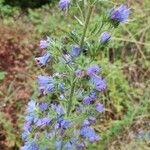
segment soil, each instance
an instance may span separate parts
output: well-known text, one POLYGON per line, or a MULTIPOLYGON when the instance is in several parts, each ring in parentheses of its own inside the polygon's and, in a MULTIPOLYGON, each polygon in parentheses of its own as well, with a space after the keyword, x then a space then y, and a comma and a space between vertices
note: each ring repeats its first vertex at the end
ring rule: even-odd
MULTIPOLYGON (((32 94, 31 82, 33 72, 31 72, 31 68, 33 60, 32 61, 33 53, 37 47, 37 46, 38 45, 28 42, 33 40, 31 40, 32 34, 32 29, 28 28, 28 30, 22 26, 7 26, 3 24, 0 24, 0 72, 5 72, 5 76, 4 80, 0 81, 0 109, 1 113, 5 116, 5 119, 8 119, 10 122, 14 131, 14 132, 19 133, 18 130, 18 121, 19 115, 24 109, 21 108, 25 106, 25 105, 29 99, 32 94)), ((14 149, 15 143, 13 144, 8 143, 6 139, 7 130, 5 133, 6 128, 5 130, 2 123, 1 125, 0 123, 0 150, 14 149)), ((38 42, 33 42, 36 43, 38 42)))

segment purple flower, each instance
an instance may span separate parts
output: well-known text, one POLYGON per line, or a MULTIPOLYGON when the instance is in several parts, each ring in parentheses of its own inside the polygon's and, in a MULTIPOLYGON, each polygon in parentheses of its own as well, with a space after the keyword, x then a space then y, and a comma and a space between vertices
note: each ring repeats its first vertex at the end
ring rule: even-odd
POLYGON ((39 92, 44 95, 45 95, 52 92, 54 88, 54 84, 53 83, 49 83, 51 84, 48 84, 44 86, 40 86, 39 88, 39 92))
POLYGON ((47 102, 41 102, 40 104, 39 102, 39 107, 41 111, 46 111, 48 109, 48 105, 47 102))
POLYGON ((30 100, 32 101, 28 102, 27 111, 29 113, 34 112, 34 111, 36 107, 36 101, 34 100, 30 100))
POLYGON ((68 53, 67 55, 66 53, 65 58, 66 63, 72 63, 72 60, 70 55, 68 53))
POLYGON ((96 90, 100 91, 104 91, 106 88, 106 84, 105 80, 98 76, 94 75, 93 77, 92 75, 92 79, 94 84, 96 88, 96 90))
POLYGON ((85 144, 84 142, 77 144, 77 150, 82 149, 87 146, 85 144))
POLYGON ((44 86, 50 83, 52 83, 52 77, 39 75, 37 79, 38 80, 38 84, 41 86, 44 86))
POLYGON ((83 124, 84 128, 86 126, 90 126, 91 124, 89 120, 87 119, 85 120, 84 120, 83 124))
POLYGON ((105 109, 103 105, 104 104, 98 103, 95 104, 95 108, 99 113, 100 111, 100 113, 105 111, 105 109))
POLYGON ((51 120, 51 118, 49 117, 46 117, 42 118, 37 118, 34 120, 35 124, 37 127, 42 126, 48 126, 51 120))
POLYGON ((24 124, 23 129, 25 131, 31 131, 32 129, 31 124, 30 126, 30 122, 29 124, 28 122, 24 124))
POLYGON ((55 145, 57 149, 57 150, 61 150, 62 146, 62 141, 57 141, 56 140, 55 145))
POLYGON ((93 142, 99 140, 99 136, 95 133, 94 129, 93 129, 89 127, 82 127, 80 130, 80 135, 85 138, 86 138, 91 142, 93 142))
POLYGON ((34 120, 36 128, 37 127, 39 127, 43 125, 42 123, 42 119, 40 117, 38 120, 38 118, 34 120))
POLYGON ((117 8, 112 10, 110 14, 110 18, 111 20, 116 22, 119 23, 124 22, 128 19, 130 11, 127 7, 128 6, 122 5, 118 7, 117 8))
POLYGON ((48 116, 49 117, 44 117, 42 120, 44 126, 48 126, 50 123, 51 122, 51 118, 48 116))
POLYGON ((62 120, 60 123, 61 128, 66 129, 70 127, 72 123, 70 122, 72 121, 66 120, 62 120))
POLYGON ((58 115, 64 115, 64 111, 62 106, 60 105, 59 104, 56 108, 56 111, 58 115))
POLYGON ((97 99, 96 98, 96 94, 94 90, 91 90, 90 93, 90 98, 93 100, 97 99))
POLYGON ((32 123, 32 122, 34 118, 34 114, 30 113, 29 115, 25 116, 25 121, 30 122, 28 123, 32 123))
POLYGON ((92 100, 89 96, 85 96, 82 101, 82 103, 86 105, 90 105, 90 103, 92 100))
POLYGON ((25 145, 21 147, 21 150, 38 150, 39 148, 38 144, 33 141, 27 141, 29 142, 25 142, 25 145))
POLYGON ((50 138, 54 137, 56 133, 53 131, 52 132, 46 133, 46 137, 49 138, 50 138))
POLYGON ((54 88, 54 84, 52 82, 52 78, 48 76, 40 76, 42 75, 38 76, 38 82, 40 86, 39 88, 39 92, 44 95, 48 94, 46 93, 51 93, 52 92, 54 88))
POLYGON ((42 56, 37 58, 35 58, 35 59, 38 64, 41 65, 45 66, 47 63, 51 55, 49 54, 51 53, 47 53, 42 56))
POLYGON ((100 69, 98 65, 94 65, 87 68, 87 75, 92 76, 94 74, 96 74, 100 72, 100 69))
POLYGON ((111 34, 110 34, 107 32, 103 32, 100 37, 99 40, 101 43, 104 43, 108 42, 111 38, 111 34))
POLYGON ((50 93, 52 92, 54 88, 54 85, 55 84, 51 83, 47 85, 45 90, 45 94, 50 93))
POLYGON ((28 136, 27 132, 23 132, 22 135, 22 139, 25 140, 26 140, 28 136))
POLYGON ((96 118, 91 116, 90 116, 88 120, 92 123, 96 121, 96 118))
POLYGON ((57 107, 57 105, 52 103, 50 106, 53 111, 55 111, 57 107))
POLYGON ((66 11, 68 9, 70 2, 70 0, 60 0, 59 2, 59 6, 61 10, 66 11))
POLYGON ((47 40, 41 40, 39 45, 41 49, 47 48, 49 43, 47 40))
POLYGON ((71 50, 71 54, 73 57, 77 57, 80 53, 81 50, 79 46, 77 45, 76 45, 72 47, 71 50))
POLYGON ((75 71, 76 76, 78 77, 82 77, 82 71, 79 69, 75 71))
POLYGON ((82 105, 80 103, 79 106, 76 106, 76 111, 80 113, 82 113, 83 109, 82 110, 82 105))
POLYGON ((64 146, 64 149, 66 150, 70 150, 74 148, 74 146, 71 142, 67 142, 64 146))
POLYGON ((89 126, 93 123, 95 122, 96 118, 91 116, 92 117, 87 118, 89 119, 84 120, 83 124, 84 128, 85 126, 89 126))
POLYGON ((64 110, 62 106, 60 105, 51 104, 51 109, 56 112, 57 112, 57 114, 61 116, 62 115, 64 115, 64 110))
POLYGON ((64 84, 63 83, 59 83, 58 85, 58 89, 62 91, 64 91, 64 84))

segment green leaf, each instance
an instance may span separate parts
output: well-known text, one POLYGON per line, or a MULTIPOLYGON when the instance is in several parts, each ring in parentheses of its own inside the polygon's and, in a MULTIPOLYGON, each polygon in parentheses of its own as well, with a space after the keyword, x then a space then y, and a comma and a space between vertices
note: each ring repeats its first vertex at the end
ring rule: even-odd
POLYGON ((0 72, 0 80, 4 80, 6 72, 0 72))

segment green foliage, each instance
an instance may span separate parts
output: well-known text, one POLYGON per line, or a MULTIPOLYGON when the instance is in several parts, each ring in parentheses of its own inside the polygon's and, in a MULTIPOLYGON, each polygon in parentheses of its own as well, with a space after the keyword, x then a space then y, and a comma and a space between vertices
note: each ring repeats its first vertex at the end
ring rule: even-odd
POLYGON ((11 122, 5 115, 3 112, 0 112, 0 119, 1 117, 0 122, 0 128, 4 130, 5 131, 4 135, 6 138, 7 143, 8 141, 8 145, 6 146, 10 147, 15 145, 20 146, 20 141, 16 138, 18 138, 16 135, 14 128, 11 122))
POLYGON ((4 5, 4 0, 0 0, 0 17, 3 18, 8 17, 12 17, 16 15, 16 13, 17 15, 19 11, 17 10, 19 10, 18 7, 12 7, 8 5, 4 5))
POLYGON ((0 81, 5 79, 5 76, 6 72, 1 72, 0 70, 0 81))
MULTIPOLYGON (((101 100, 106 104, 108 111, 113 113, 111 115, 116 119, 106 118, 103 119, 106 121, 106 127, 102 126, 95 125, 95 127, 101 134, 101 127, 105 132, 101 135, 103 140, 99 143, 90 147, 89 150, 94 149, 102 150, 107 148, 114 141, 118 135, 127 136, 126 134, 123 134, 123 130, 127 127, 130 131, 133 125, 136 118, 143 118, 140 122, 147 120, 144 117, 149 115, 150 102, 149 99, 150 98, 149 91, 150 80, 145 75, 148 71, 149 65, 149 61, 139 61, 135 56, 136 52, 141 49, 145 56, 149 56, 149 52, 150 46, 149 42, 150 40, 150 32, 148 24, 150 23, 149 10, 150 3, 149 0, 145 0, 142 6, 138 4, 134 3, 132 10, 132 17, 130 23, 119 27, 120 29, 113 31, 113 41, 107 48, 105 51, 102 50, 98 53, 97 60, 103 69, 101 74, 105 77, 108 84, 108 90, 105 94, 105 96, 101 96, 101 100), (138 83, 143 85, 144 84, 144 88, 134 87, 130 82, 130 85, 126 78, 131 77, 131 74, 125 72, 125 66, 131 70, 134 68, 129 68, 131 64, 136 65, 141 69, 142 74, 141 78, 143 83, 138 83), (115 63, 108 63, 109 51, 112 47, 115 51, 115 63), (125 56, 123 52, 124 49, 127 53, 125 56), (125 62, 121 58, 126 58, 125 62), (138 60, 138 64, 134 63, 138 60)), ((55 38, 61 35, 72 37, 72 41, 78 41, 81 33, 82 26, 81 17, 78 18, 73 16, 64 18, 64 16, 57 15, 60 13, 56 7, 50 9, 48 5, 40 9, 33 10, 29 8, 29 14, 23 17, 22 21, 27 24, 31 23, 34 27, 34 38, 36 38, 40 35, 43 37, 53 34, 55 38), (74 30, 70 30, 73 28, 69 24, 72 23, 74 30), (75 25, 76 22, 80 22, 81 24, 75 25), (69 31, 69 35, 65 33, 69 31), (67 20, 67 24, 65 23, 67 20)), ((98 15, 104 10, 109 11, 105 9, 109 4, 108 2, 104 3, 102 2, 100 6, 95 12, 95 18, 92 18, 94 21, 90 23, 88 34, 90 36, 93 32, 98 33, 93 37, 89 37, 89 39, 97 39, 100 33, 97 27, 96 29, 97 24, 101 25, 102 20, 106 18, 104 16, 98 20, 98 15), (91 30, 95 25, 95 30, 91 31, 91 30)), ((0 0, 0 13, 2 18, 7 17, 14 16, 14 14, 18 13, 18 8, 7 5, 4 6, 2 0, 0 0)), ((0 116, 2 119, 1 124, 3 124, 4 128, 7 132, 8 140, 15 141, 16 139, 14 135, 11 123, 5 119, 2 113, 0 116)), ((58 66, 54 66, 54 69, 58 70, 62 69, 62 71, 66 69, 59 63, 58 66)), ((5 75, 2 71, 0 74, 0 80, 4 79, 5 75)), ((30 7, 37 6, 29 2, 28 5, 34 5, 30 7)), ((37 88, 35 84, 32 84, 35 90, 37 88)), ((33 97, 36 97, 37 93, 35 91, 33 97)), ((73 11, 77 11, 77 8, 73 8, 72 12, 73 11)), ((93 47, 93 51, 98 47, 93 47)), ((98 124, 101 124, 100 120, 98 120, 98 124)), ((116 145, 115 149, 119 149, 116 145)), ((25 5, 20 7, 27 7, 25 5)), ((106 25, 104 29, 108 28, 106 25)), ((135 71, 134 73, 140 74, 135 71)), ((42 142, 42 136, 41 138, 41 144, 42 142)), ((121 141, 125 143, 127 141, 121 141)), ((10 3, 13 1, 9 1, 10 3)), ((88 48, 88 42, 87 45, 88 48)))

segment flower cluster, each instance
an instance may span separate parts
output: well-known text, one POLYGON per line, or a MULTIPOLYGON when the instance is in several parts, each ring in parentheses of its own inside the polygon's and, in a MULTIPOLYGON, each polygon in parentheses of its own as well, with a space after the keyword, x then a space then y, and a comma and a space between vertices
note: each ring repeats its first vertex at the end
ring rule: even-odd
POLYGON ((113 8, 110 14, 110 18, 112 22, 114 25, 118 25, 120 23, 126 22, 129 16, 130 12, 130 10, 126 7, 128 6, 122 5, 118 7, 114 9, 113 8))
MULTIPOLYGON (((91 126, 96 123, 98 119, 99 114, 104 113, 105 109, 104 105, 100 102, 99 95, 102 94, 106 89, 106 83, 105 79, 101 75, 102 69, 99 65, 95 59, 88 54, 84 55, 82 45, 73 43, 71 46, 65 46, 58 40, 53 40, 49 37, 45 40, 41 40, 39 47, 45 51, 44 55, 40 57, 35 58, 35 60, 39 66, 46 66, 52 59, 52 72, 48 73, 51 75, 38 75, 37 79, 38 87, 39 100, 30 100, 27 107, 26 111, 25 122, 23 127, 22 138, 24 141, 24 146, 21 147, 21 150, 46 150, 50 149, 65 150, 75 150, 87 148, 89 143, 98 142, 101 138, 91 126)), ((118 22, 124 22, 127 18, 129 13, 127 8, 121 5, 119 8, 112 10, 110 20, 114 20, 118 22)), ((103 45, 108 42, 111 38, 111 34, 105 31, 101 33, 99 40, 99 44, 103 45)), ((63 11, 67 10, 70 4, 70 0, 60 0, 59 6, 63 11)))

